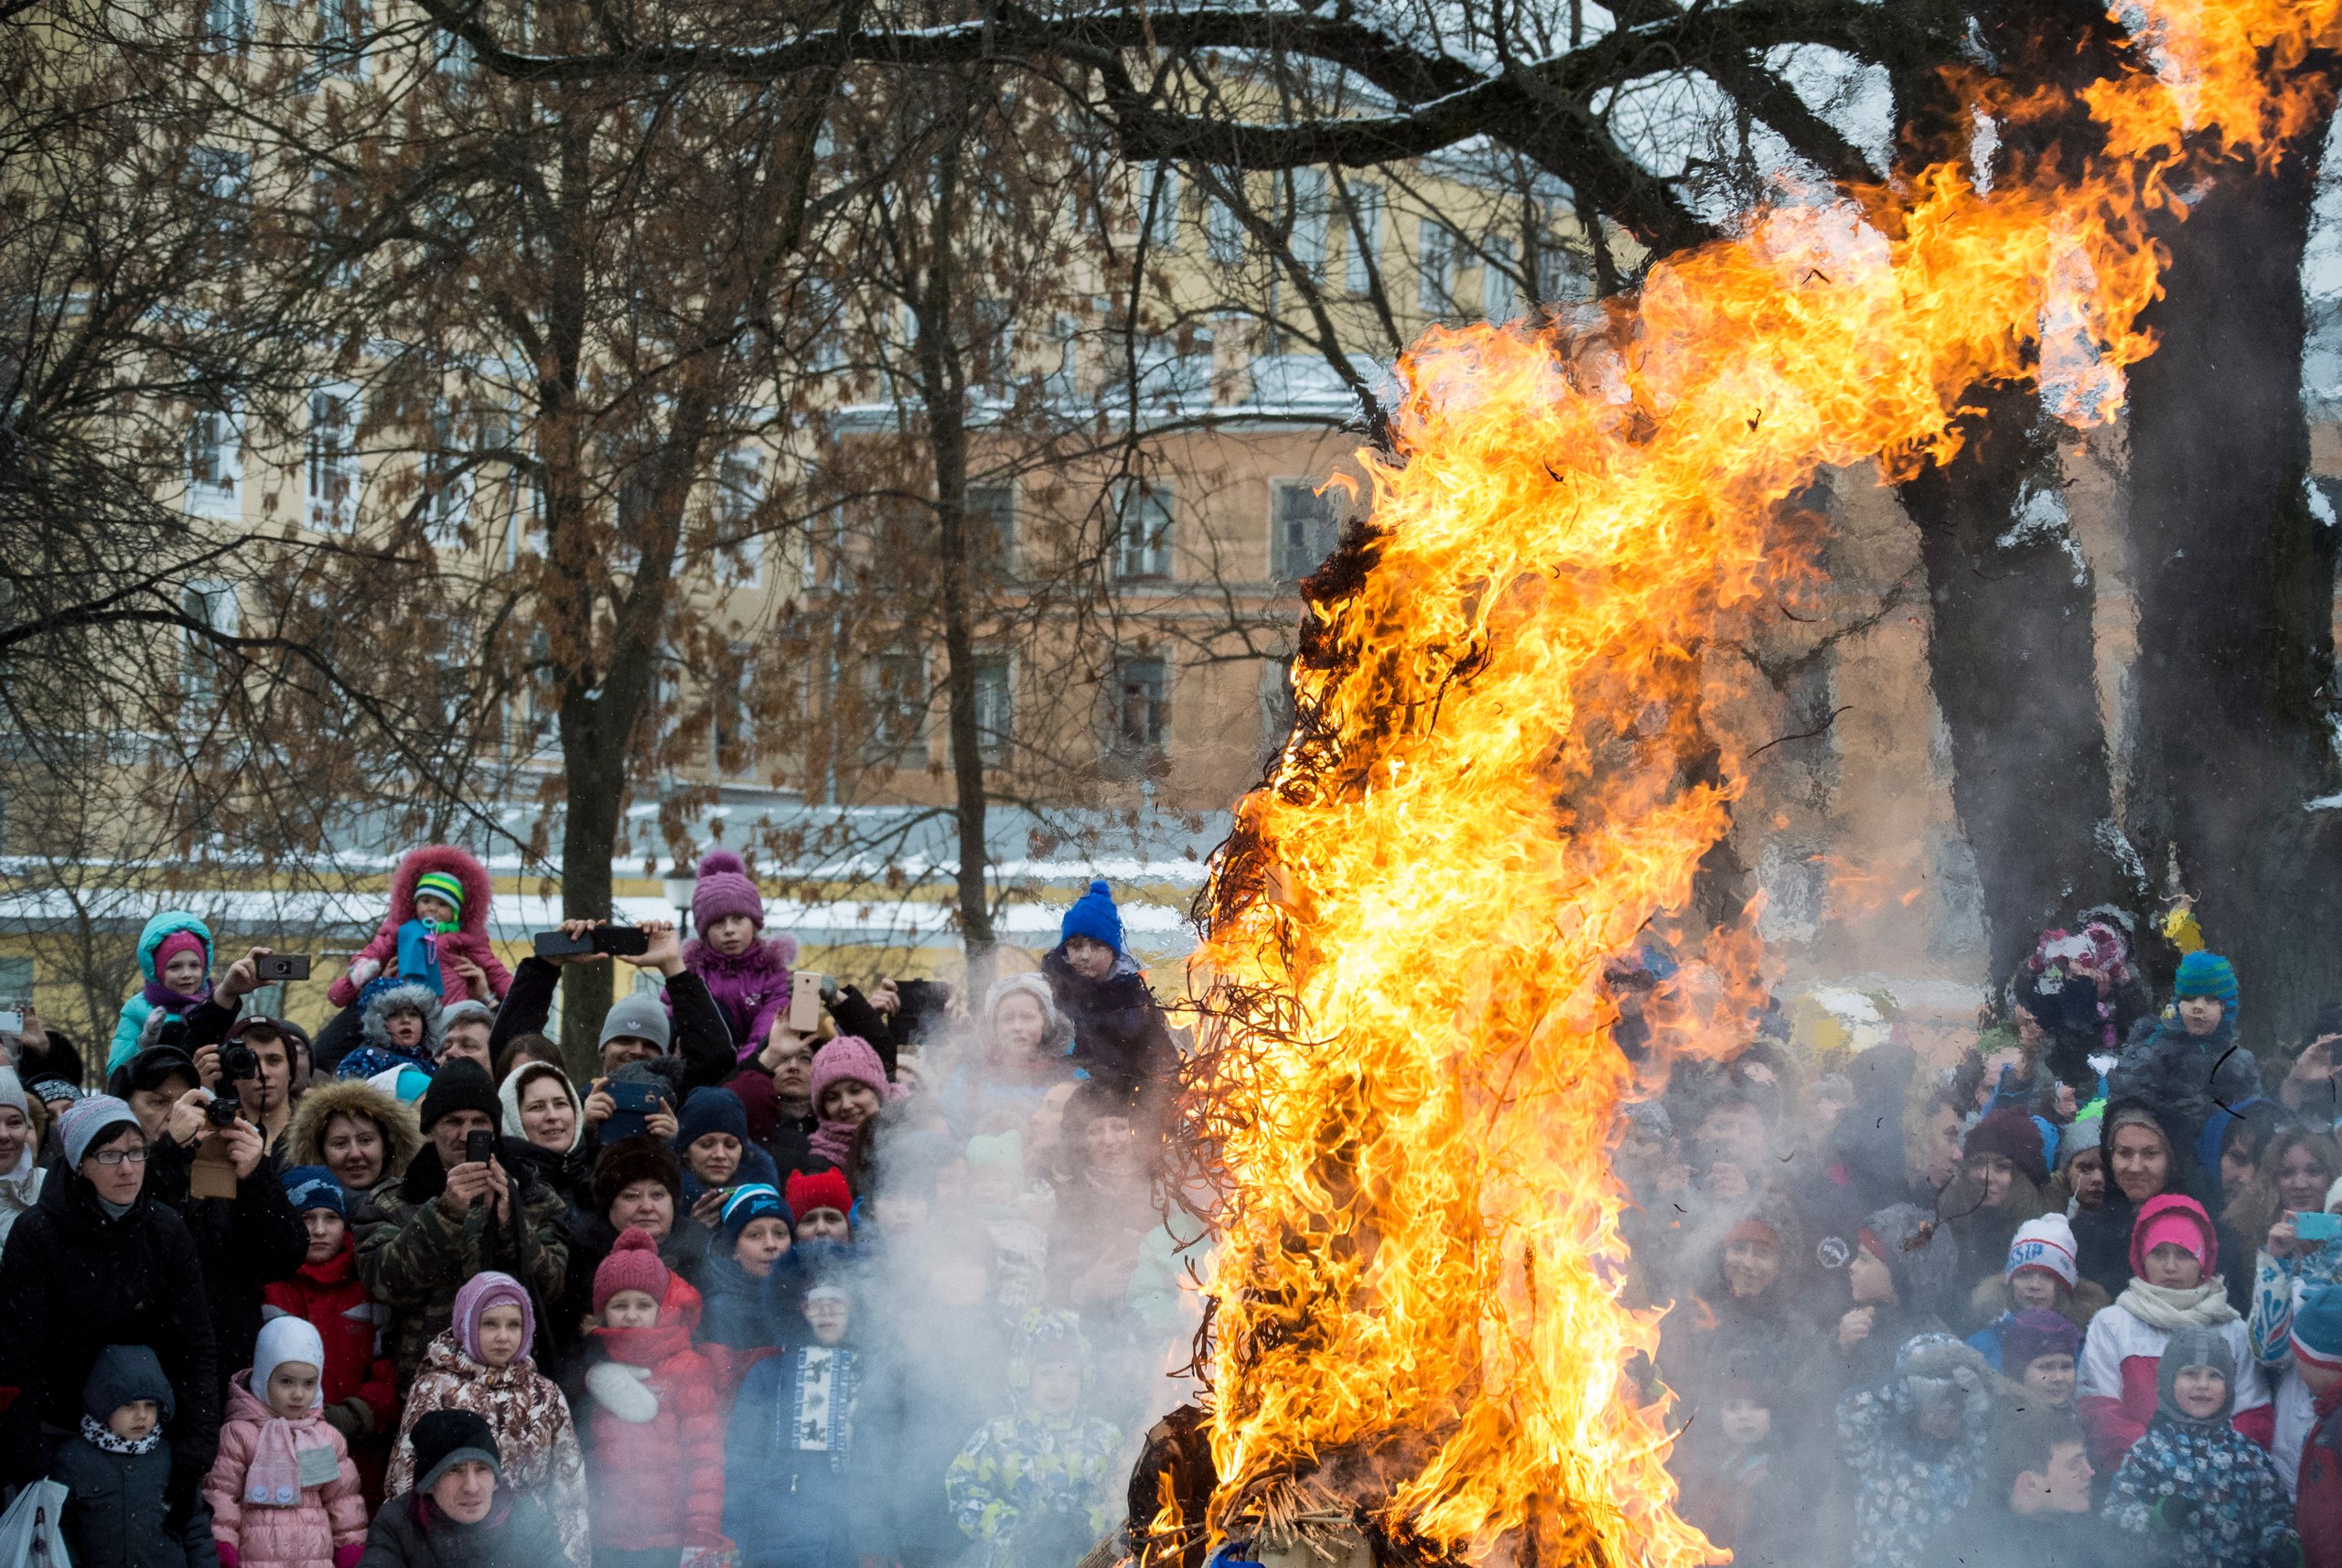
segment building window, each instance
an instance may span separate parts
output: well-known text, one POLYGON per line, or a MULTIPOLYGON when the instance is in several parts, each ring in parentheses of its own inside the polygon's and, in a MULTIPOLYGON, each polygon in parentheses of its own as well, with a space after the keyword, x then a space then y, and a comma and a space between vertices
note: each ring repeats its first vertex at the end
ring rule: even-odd
POLYGON ((208 0, 205 9, 207 29, 212 41, 221 47, 241 49, 250 45, 252 32, 252 0, 208 0))
POLYGON ((1245 247, 1245 229, 1237 213, 1226 201, 1215 197, 1209 201, 1206 210, 1207 250, 1211 261, 1222 265, 1232 265, 1243 260, 1245 247))
POLYGON ((232 238, 241 231, 245 220, 249 190, 251 160, 249 154, 233 149, 200 145, 189 150, 189 171, 198 197, 198 204, 213 233, 221 238, 232 238))
POLYGON ((1282 582, 1296 582, 1314 572, 1333 551, 1338 538, 1340 521, 1336 491, 1320 494, 1308 480, 1279 480, 1272 482, 1272 551, 1273 577, 1282 582))
POLYGON ((965 512, 971 557, 988 564, 1004 575, 1013 575, 1016 568, 1016 494, 1015 486, 1007 482, 968 485, 965 493, 965 512))
POLYGON ((870 670, 871 747, 874 757, 900 766, 921 764, 928 698, 924 655, 915 651, 880 654, 870 670))
POLYGON ((1160 163, 1147 166, 1142 231, 1149 247, 1167 251, 1176 245, 1181 190, 1178 166, 1175 164, 1160 163))
POLYGON ((318 0, 319 18, 317 50, 317 70, 320 75, 362 76, 364 39, 368 20, 366 0, 318 0))
POLYGON ((1444 223, 1432 218, 1420 220, 1418 242, 1418 306, 1428 315, 1444 316, 1452 309, 1455 260, 1455 239, 1444 223))
POLYGON ((1160 657, 1125 657, 1118 660, 1114 670, 1109 732, 1110 748, 1125 758, 1159 754, 1165 746, 1167 714, 1167 666, 1160 657))
POLYGON ((1344 283, 1347 291, 1357 295, 1370 292, 1380 257, 1383 194, 1380 185, 1364 183, 1348 186, 1347 193, 1350 222, 1349 243, 1346 257, 1344 283))
POLYGON ((1124 580, 1167 578, 1171 574, 1170 541, 1174 497, 1168 485, 1129 480, 1117 489, 1114 510, 1115 522, 1114 575, 1124 580))
POLYGON ((736 447, 721 455, 716 467, 715 501, 720 540, 742 585, 757 586, 762 579, 763 538, 754 532, 756 513, 762 501, 762 467, 757 453, 750 447, 736 447))
POLYGON ((311 527, 343 532, 353 526, 360 479, 360 463, 356 446, 357 395, 354 389, 340 387, 317 390, 310 394, 306 473, 309 523, 311 527))
POLYGON ((425 459, 424 484, 427 494, 426 536, 435 546, 452 549, 461 545, 463 529, 467 521, 474 486, 469 453, 463 449, 463 438, 453 409, 444 402, 434 406, 431 420, 431 448, 425 459))
POLYGON ((180 609, 188 624, 184 631, 183 693, 191 703, 208 708, 219 696, 220 673, 229 658, 201 628, 232 637, 240 629, 234 585, 219 582, 198 582, 183 585, 180 609))
POLYGON ((1490 236, 1484 245, 1482 269, 1482 315, 1489 323, 1505 323, 1520 314, 1518 283, 1514 271, 1516 252, 1515 241, 1508 237, 1490 236))
POLYGON ((1293 170, 1290 177, 1293 205, 1292 244, 1294 258, 1313 276, 1322 275, 1328 254, 1329 210, 1327 199, 1328 180, 1323 168, 1308 167, 1293 170))
POLYGON ((224 408, 197 408, 189 420, 187 508, 191 514, 232 521, 240 519, 241 433, 233 411, 224 408))
POLYGON ((1011 660, 1005 654, 978 655, 973 660, 975 717, 980 761, 986 768, 1006 767, 1014 737, 1014 705, 1011 660))

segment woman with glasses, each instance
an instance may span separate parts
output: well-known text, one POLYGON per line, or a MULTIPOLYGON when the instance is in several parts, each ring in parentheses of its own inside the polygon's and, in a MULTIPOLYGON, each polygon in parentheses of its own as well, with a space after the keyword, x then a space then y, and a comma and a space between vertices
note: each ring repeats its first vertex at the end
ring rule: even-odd
POLYGON ((0 1255, 0 1390, 16 1391, 0 1417, 0 1481, 20 1486, 46 1475, 56 1446, 80 1428, 83 1388, 102 1349, 112 1345, 144 1345, 155 1350, 173 1388, 174 1414, 164 1429, 172 1447, 173 1468, 167 1496, 176 1510, 199 1507, 198 1488, 216 1452, 220 1413, 220 1384, 206 1288, 194 1243, 182 1219, 149 1190, 147 1139, 129 1105, 110 1095, 94 1095, 72 1103, 58 1120, 64 1163, 48 1176, 36 1207, 16 1221, 0 1255))

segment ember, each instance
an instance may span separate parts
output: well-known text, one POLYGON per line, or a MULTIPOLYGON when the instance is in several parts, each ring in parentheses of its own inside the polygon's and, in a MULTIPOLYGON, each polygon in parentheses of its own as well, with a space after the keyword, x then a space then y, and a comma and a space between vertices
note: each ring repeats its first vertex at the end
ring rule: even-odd
MULTIPOLYGON (((2121 369, 2154 349, 2132 324, 2159 285, 2142 221, 2215 145, 2257 150, 2302 113, 2283 68, 2337 38, 2333 5, 2162 5, 2143 16, 2154 68, 2098 87, 2088 101, 2113 151, 2070 183, 2012 177, 1979 190, 1964 157, 1842 199, 1788 192, 1725 242, 1655 265, 1640 295, 1565 324, 1433 331, 1408 357, 1389 450, 1362 455, 1372 489, 1365 531, 1315 584, 1295 732, 1265 785, 1246 799, 1208 896, 1208 1047, 1195 1067, 1192 1116, 1220 1187, 1212 1449, 1219 1483, 1204 1525, 1214 1542, 1355 1518, 1392 1560, 1692 1564, 1721 1556, 1672 1510, 1667 1397, 1649 1401, 1629 1374, 1657 1341, 1657 1319, 1621 1305, 1620 1189, 1606 1163, 1636 1072, 1613 1042, 1605 970, 1657 929, 1690 958, 1665 1001, 1646 1011, 1654 1058, 1735 1050, 1760 988, 1747 912, 1700 908, 1702 858, 1725 835, 1744 773, 1733 739, 1703 725, 1704 646, 1810 566, 1780 545, 1775 510, 1821 466, 1876 461, 1892 476, 1947 449, 1963 389, 2049 366, 2070 419, 2107 420, 2120 408, 2121 369)), ((1984 104, 1979 113, 2018 118, 2044 105, 1984 104)))

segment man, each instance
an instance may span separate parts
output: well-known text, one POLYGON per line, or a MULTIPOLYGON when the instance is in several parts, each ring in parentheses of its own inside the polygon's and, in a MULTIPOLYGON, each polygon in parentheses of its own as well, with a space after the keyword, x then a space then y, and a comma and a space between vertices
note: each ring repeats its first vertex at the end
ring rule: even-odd
MULTIPOLYGON (((2127 1559, 2121 1537, 2091 1512, 2090 1487, 2093 1471, 2086 1456, 2084 1435, 2069 1413, 2042 1406, 2016 1406, 2004 1413, 1970 1503, 1931 1537, 1923 1561, 1927 1568, 2116 1568, 2127 1559)), ((1787 1498, 1775 1498, 1770 1506, 1791 1506, 1787 1498)))
POLYGON ((488 1004, 477 1000, 466 1000, 446 1008, 442 1015, 442 1036, 438 1048, 438 1064, 442 1067, 456 1059, 468 1059, 478 1065, 494 1079, 494 1069, 489 1051, 495 1014, 488 1004))
MULTIPOLYGON (((259 1129, 272 1155, 282 1155, 283 1137, 291 1119, 293 1106, 291 1046, 282 1026, 273 1018, 258 1015, 240 1019, 229 1031, 226 1043, 230 1047, 240 1045, 252 1051, 256 1067, 255 1076, 235 1081, 242 1113, 259 1129)), ((209 1067, 205 1085, 216 1091, 224 1054, 221 1048, 206 1046, 196 1054, 199 1072, 209 1067)))
POLYGON ((775 1015, 764 1047, 725 1083, 741 1101, 747 1112, 751 1139, 770 1153, 779 1172, 821 1168, 827 1163, 812 1154, 809 1141, 819 1122, 811 1101, 811 1069, 815 1043, 811 1036, 789 1029, 785 1013, 775 1015))
MULTIPOLYGON (((665 1006, 655 994, 637 993, 622 997, 607 1015, 601 1031, 599 1076, 606 1077, 632 1061, 655 1061, 677 1090, 676 1103, 692 1089, 725 1081, 739 1066, 726 1024, 702 978, 684 967, 680 940, 671 923, 652 921, 639 928, 650 940, 647 951, 623 960, 633 968, 659 972, 665 983, 665 1006)), ((513 1037, 543 1030, 564 963, 608 962, 607 954, 586 954, 553 960, 531 956, 522 960, 496 1018, 489 1042, 491 1060, 513 1037)), ((606 922, 569 921, 562 929, 573 938, 585 935, 606 922)))
POLYGON ((498 1133, 502 1109, 487 1073, 471 1060, 455 1060, 441 1068, 419 1104, 420 1122, 426 1142, 394 1190, 376 1194, 383 1223, 361 1241, 358 1269, 373 1296, 392 1307, 390 1346, 403 1390, 413 1380, 430 1339, 451 1321, 456 1294, 473 1274, 491 1269, 513 1274, 547 1302, 560 1298, 568 1260, 564 1199, 536 1178, 527 1156, 501 1143, 485 1162, 468 1158, 467 1141, 476 1133, 498 1133))

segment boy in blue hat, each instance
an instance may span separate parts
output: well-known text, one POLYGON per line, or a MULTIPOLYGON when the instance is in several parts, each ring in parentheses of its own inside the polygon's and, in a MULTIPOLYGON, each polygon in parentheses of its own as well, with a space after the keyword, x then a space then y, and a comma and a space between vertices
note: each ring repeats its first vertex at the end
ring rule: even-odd
POLYGON ((1062 922, 1060 944, 1042 959, 1042 970, 1058 1010, 1073 1026, 1075 1063, 1111 1089, 1128 1094, 1167 1082, 1176 1068, 1177 1054, 1163 1014, 1138 965, 1125 949, 1123 922, 1107 881, 1095 880, 1068 911, 1062 922))
POLYGON ((2111 1098, 2140 1097, 2166 1111, 2185 1145, 2194 1146, 2216 1105, 2240 1106, 2263 1093, 2257 1060, 2250 1050, 2235 1049, 2239 979, 2227 959, 2202 950, 2184 956, 2174 981, 2173 1004, 2150 1033, 2135 1034, 2107 1080, 2111 1098))

